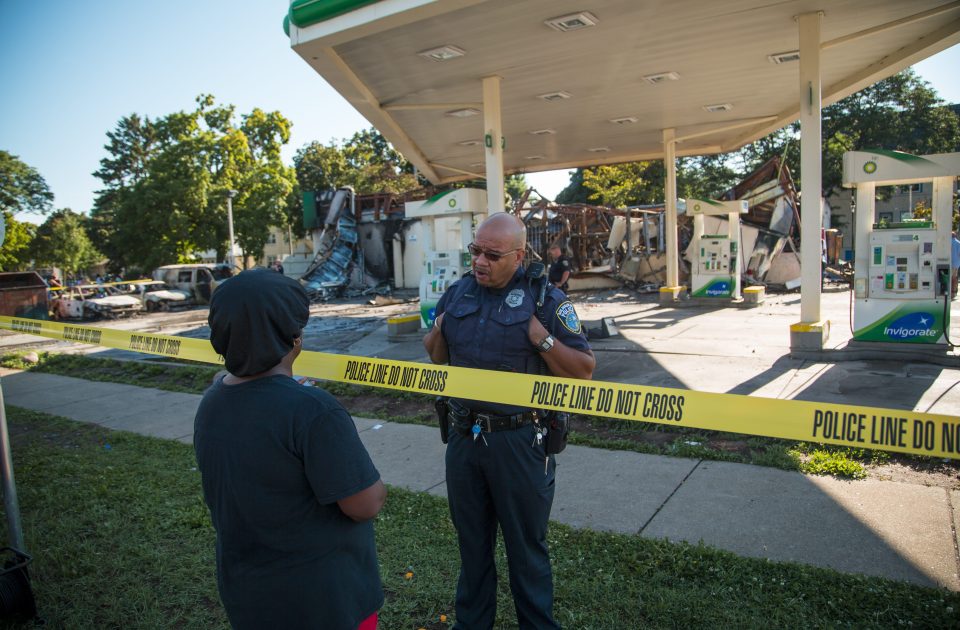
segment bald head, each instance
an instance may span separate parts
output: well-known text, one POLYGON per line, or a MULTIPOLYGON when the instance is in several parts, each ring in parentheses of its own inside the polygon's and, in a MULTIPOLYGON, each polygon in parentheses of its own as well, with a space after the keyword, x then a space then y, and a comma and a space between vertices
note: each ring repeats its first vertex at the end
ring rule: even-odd
POLYGON ((502 212, 491 215, 481 223, 477 231, 478 241, 482 233, 484 237, 500 240, 510 248, 524 249, 526 242, 526 231, 525 226, 519 218, 509 213, 502 212))
POLYGON ((481 223, 477 230, 474 244, 484 252, 481 254, 472 256, 472 264, 475 278, 481 286, 500 288, 508 284, 524 258, 526 230, 523 222, 512 214, 506 213, 495 213, 481 223))

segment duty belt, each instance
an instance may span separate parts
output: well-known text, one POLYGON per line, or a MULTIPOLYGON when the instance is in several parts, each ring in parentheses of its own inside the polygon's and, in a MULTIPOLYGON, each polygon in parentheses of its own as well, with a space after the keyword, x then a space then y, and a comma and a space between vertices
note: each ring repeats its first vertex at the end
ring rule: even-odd
POLYGON ((476 412, 451 401, 450 406, 450 415, 453 421, 453 426, 462 433, 469 433, 473 425, 479 425, 483 432, 493 432, 516 429, 534 422, 537 412, 528 411, 511 415, 498 415, 476 412))

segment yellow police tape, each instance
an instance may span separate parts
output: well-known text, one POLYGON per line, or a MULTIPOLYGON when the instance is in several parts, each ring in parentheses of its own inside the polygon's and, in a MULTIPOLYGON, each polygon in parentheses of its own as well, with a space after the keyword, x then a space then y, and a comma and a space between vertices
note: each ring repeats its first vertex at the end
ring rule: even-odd
MULTIPOLYGON (((921 412, 850 405, 765 398, 502 372, 304 351, 296 362, 296 373, 313 378, 414 392, 550 409, 574 413, 761 436, 960 459, 960 418, 921 412)), ((206 340, 0 316, 0 328, 39 336, 221 365, 222 361, 206 340)))

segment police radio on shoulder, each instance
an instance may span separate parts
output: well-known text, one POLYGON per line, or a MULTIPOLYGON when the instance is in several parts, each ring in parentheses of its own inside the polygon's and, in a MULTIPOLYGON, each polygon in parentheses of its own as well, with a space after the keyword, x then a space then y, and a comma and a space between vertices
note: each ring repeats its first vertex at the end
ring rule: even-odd
POLYGON ((555 340, 553 336, 548 334, 545 338, 538 343, 535 346, 539 352, 547 352, 553 348, 555 340))

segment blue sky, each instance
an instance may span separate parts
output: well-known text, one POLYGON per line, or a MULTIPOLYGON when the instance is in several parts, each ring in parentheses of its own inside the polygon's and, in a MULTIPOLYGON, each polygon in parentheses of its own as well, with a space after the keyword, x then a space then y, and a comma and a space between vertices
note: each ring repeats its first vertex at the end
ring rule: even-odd
MULTIPOLYGON (((55 195, 54 206, 88 212, 100 181, 92 176, 105 152, 106 135, 122 117, 134 113, 154 117, 193 108, 196 95, 211 94, 221 103, 235 105, 238 116, 258 107, 267 111, 277 110, 293 122, 292 139, 283 153, 289 164, 296 150, 313 139, 324 143, 349 137, 370 125, 292 51, 281 27, 287 0, 167 0, 155 2, 0 0, 0 149, 9 151, 40 172, 55 195)), ((956 46, 914 67, 948 102, 960 102, 960 86, 955 69, 960 66, 960 46, 956 46)), ((527 175, 528 182, 550 198, 569 181, 566 172, 527 175)))

